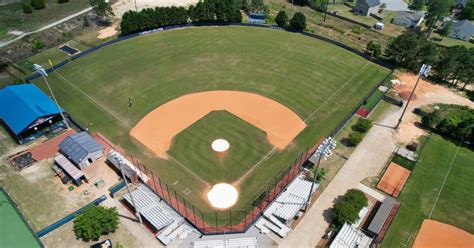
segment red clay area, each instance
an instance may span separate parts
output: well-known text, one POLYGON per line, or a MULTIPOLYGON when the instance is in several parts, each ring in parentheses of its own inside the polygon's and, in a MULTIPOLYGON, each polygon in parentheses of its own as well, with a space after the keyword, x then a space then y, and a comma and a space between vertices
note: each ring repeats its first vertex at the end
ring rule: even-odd
POLYGON ((398 197, 404 186, 411 172, 407 169, 397 164, 392 162, 384 174, 376 188, 381 190, 394 197, 398 197))
POLYGON ((360 107, 357 111, 356 113, 358 116, 366 118, 369 114, 369 111, 366 109, 362 107, 360 107))
POLYGON ((290 109, 283 105, 275 101, 257 94, 237 91, 208 91, 185 95, 170 101, 160 106, 152 111, 139 121, 139 123, 131 130, 130 134, 158 156, 162 158, 167 158, 167 152, 172 143, 173 137, 212 111, 225 110, 266 132, 268 141, 274 146, 280 149, 284 149, 306 126, 305 122, 295 113, 290 109))
MULTIPOLYGON (((399 93, 399 95, 403 100, 407 101, 410 97, 411 92, 409 91, 403 91, 399 93)), ((414 93, 411 98, 413 100, 417 99, 417 97, 415 93, 414 93)))
POLYGON ((425 219, 423 222, 421 227, 413 244, 413 248, 470 248, 474 247, 474 235, 461 229, 441 222, 425 219))
POLYGON ((34 147, 28 151, 26 152, 31 152, 33 158, 37 161, 39 161, 51 157, 57 153, 59 149, 58 147, 61 142, 68 136, 75 133, 76 131, 72 129, 69 129, 69 130, 65 132, 38 145, 34 147))

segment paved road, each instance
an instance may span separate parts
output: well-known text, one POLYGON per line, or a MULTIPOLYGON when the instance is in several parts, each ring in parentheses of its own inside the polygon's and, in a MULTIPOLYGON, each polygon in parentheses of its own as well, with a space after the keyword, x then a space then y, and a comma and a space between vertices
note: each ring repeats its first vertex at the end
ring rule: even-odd
POLYGON ((36 30, 30 32, 24 33, 21 35, 11 40, 1 43, 0 42, 0 47, 3 47, 8 45, 28 35, 43 31, 50 28, 58 25, 69 20, 88 12, 93 9, 92 8, 92 6, 81 11, 66 17, 55 22, 51 23, 36 30))
POLYGON ((393 129, 384 125, 390 125, 394 126, 401 110, 397 108, 388 113, 380 125, 374 125, 365 138, 359 145, 335 177, 293 231, 280 243, 280 247, 314 247, 321 239, 329 225, 324 216, 327 215, 327 210, 333 206, 335 199, 344 194, 348 189, 357 188, 360 182, 366 177, 377 176, 384 166, 396 147, 396 145, 392 138, 393 129))
POLYGON ((383 0, 379 1, 382 3, 386 3, 387 7, 386 9, 388 10, 395 11, 408 11, 408 4, 402 0, 383 0))

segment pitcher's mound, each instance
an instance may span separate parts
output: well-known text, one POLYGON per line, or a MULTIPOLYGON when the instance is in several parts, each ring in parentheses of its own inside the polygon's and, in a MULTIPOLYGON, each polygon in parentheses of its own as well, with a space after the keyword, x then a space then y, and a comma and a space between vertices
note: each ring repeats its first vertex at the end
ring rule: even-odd
POLYGON ((472 248, 474 243, 474 235, 459 228, 443 223, 436 221, 425 219, 423 222, 419 232, 418 233, 413 245, 413 248, 446 248, 450 247, 463 248, 472 248))

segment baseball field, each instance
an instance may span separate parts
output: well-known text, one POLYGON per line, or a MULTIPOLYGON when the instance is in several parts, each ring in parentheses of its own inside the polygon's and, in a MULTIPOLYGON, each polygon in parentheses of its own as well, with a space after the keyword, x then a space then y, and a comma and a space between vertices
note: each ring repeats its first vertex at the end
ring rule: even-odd
MULTIPOLYGON (((426 143, 419 161, 412 172, 408 181, 398 199, 402 204, 382 243, 382 247, 411 247, 424 220, 429 219, 441 222, 463 230, 469 233, 474 233, 474 214, 472 210, 474 206, 474 195, 472 189, 472 179, 474 175, 474 153, 471 148, 461 147, 450 141, 438 135, 433 134, 426 143)), ((460 247, 453 244, 450 247, 460 247)))
MULTIPOLYGON (((223 182, 234 185, 239 190, 239 198, 233 209, 243 208, 252 203, 274 177, 293 162, 301 153, 331 132, 351 111, 360 100, 388 74, 389 70, 334 45, 297 34, 277 30, 243 27, 200 27, 167 31, 131 39, 103 48, 74 61, 49 75, 49 80, 61 105, 83 126, 92 131, 98 131, 125 149, 195 206, 204 211, 213 210, 205 196, 213 184, 223 182), (229 140, 230 146, 228 152, 218 154, 211 150, 211 143, 216 137, 229 140)), ((39 78, 33 82, 46 91, 43 79, 39 78)))

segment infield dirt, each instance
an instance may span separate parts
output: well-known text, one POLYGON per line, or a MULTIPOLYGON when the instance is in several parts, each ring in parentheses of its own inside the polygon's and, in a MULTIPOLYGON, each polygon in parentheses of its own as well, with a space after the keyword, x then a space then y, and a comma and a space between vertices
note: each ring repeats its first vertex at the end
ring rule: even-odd
POLYGON ((295 113, 291 110, 283 105, 275 101, 257 94, 237 91, 209 91, 185 95, 177 98, 162 105, 149 113, 131 130, 130 134, 153 152, 159 157, 167 159, 167 153, 172 143, 173 137, 212 111, 225 110, 266 132, 268 141, 274 146, 279 149, 283 149, 290 144, 293 140, 306 126, 305 122, 295 113))
POLYGON ((474 235, 456 227, 441 222, 425 219, 423 223, 413 245, 413 248, 437 248, 445 247, 468 248, 473 247, 474 243, 474 235))

